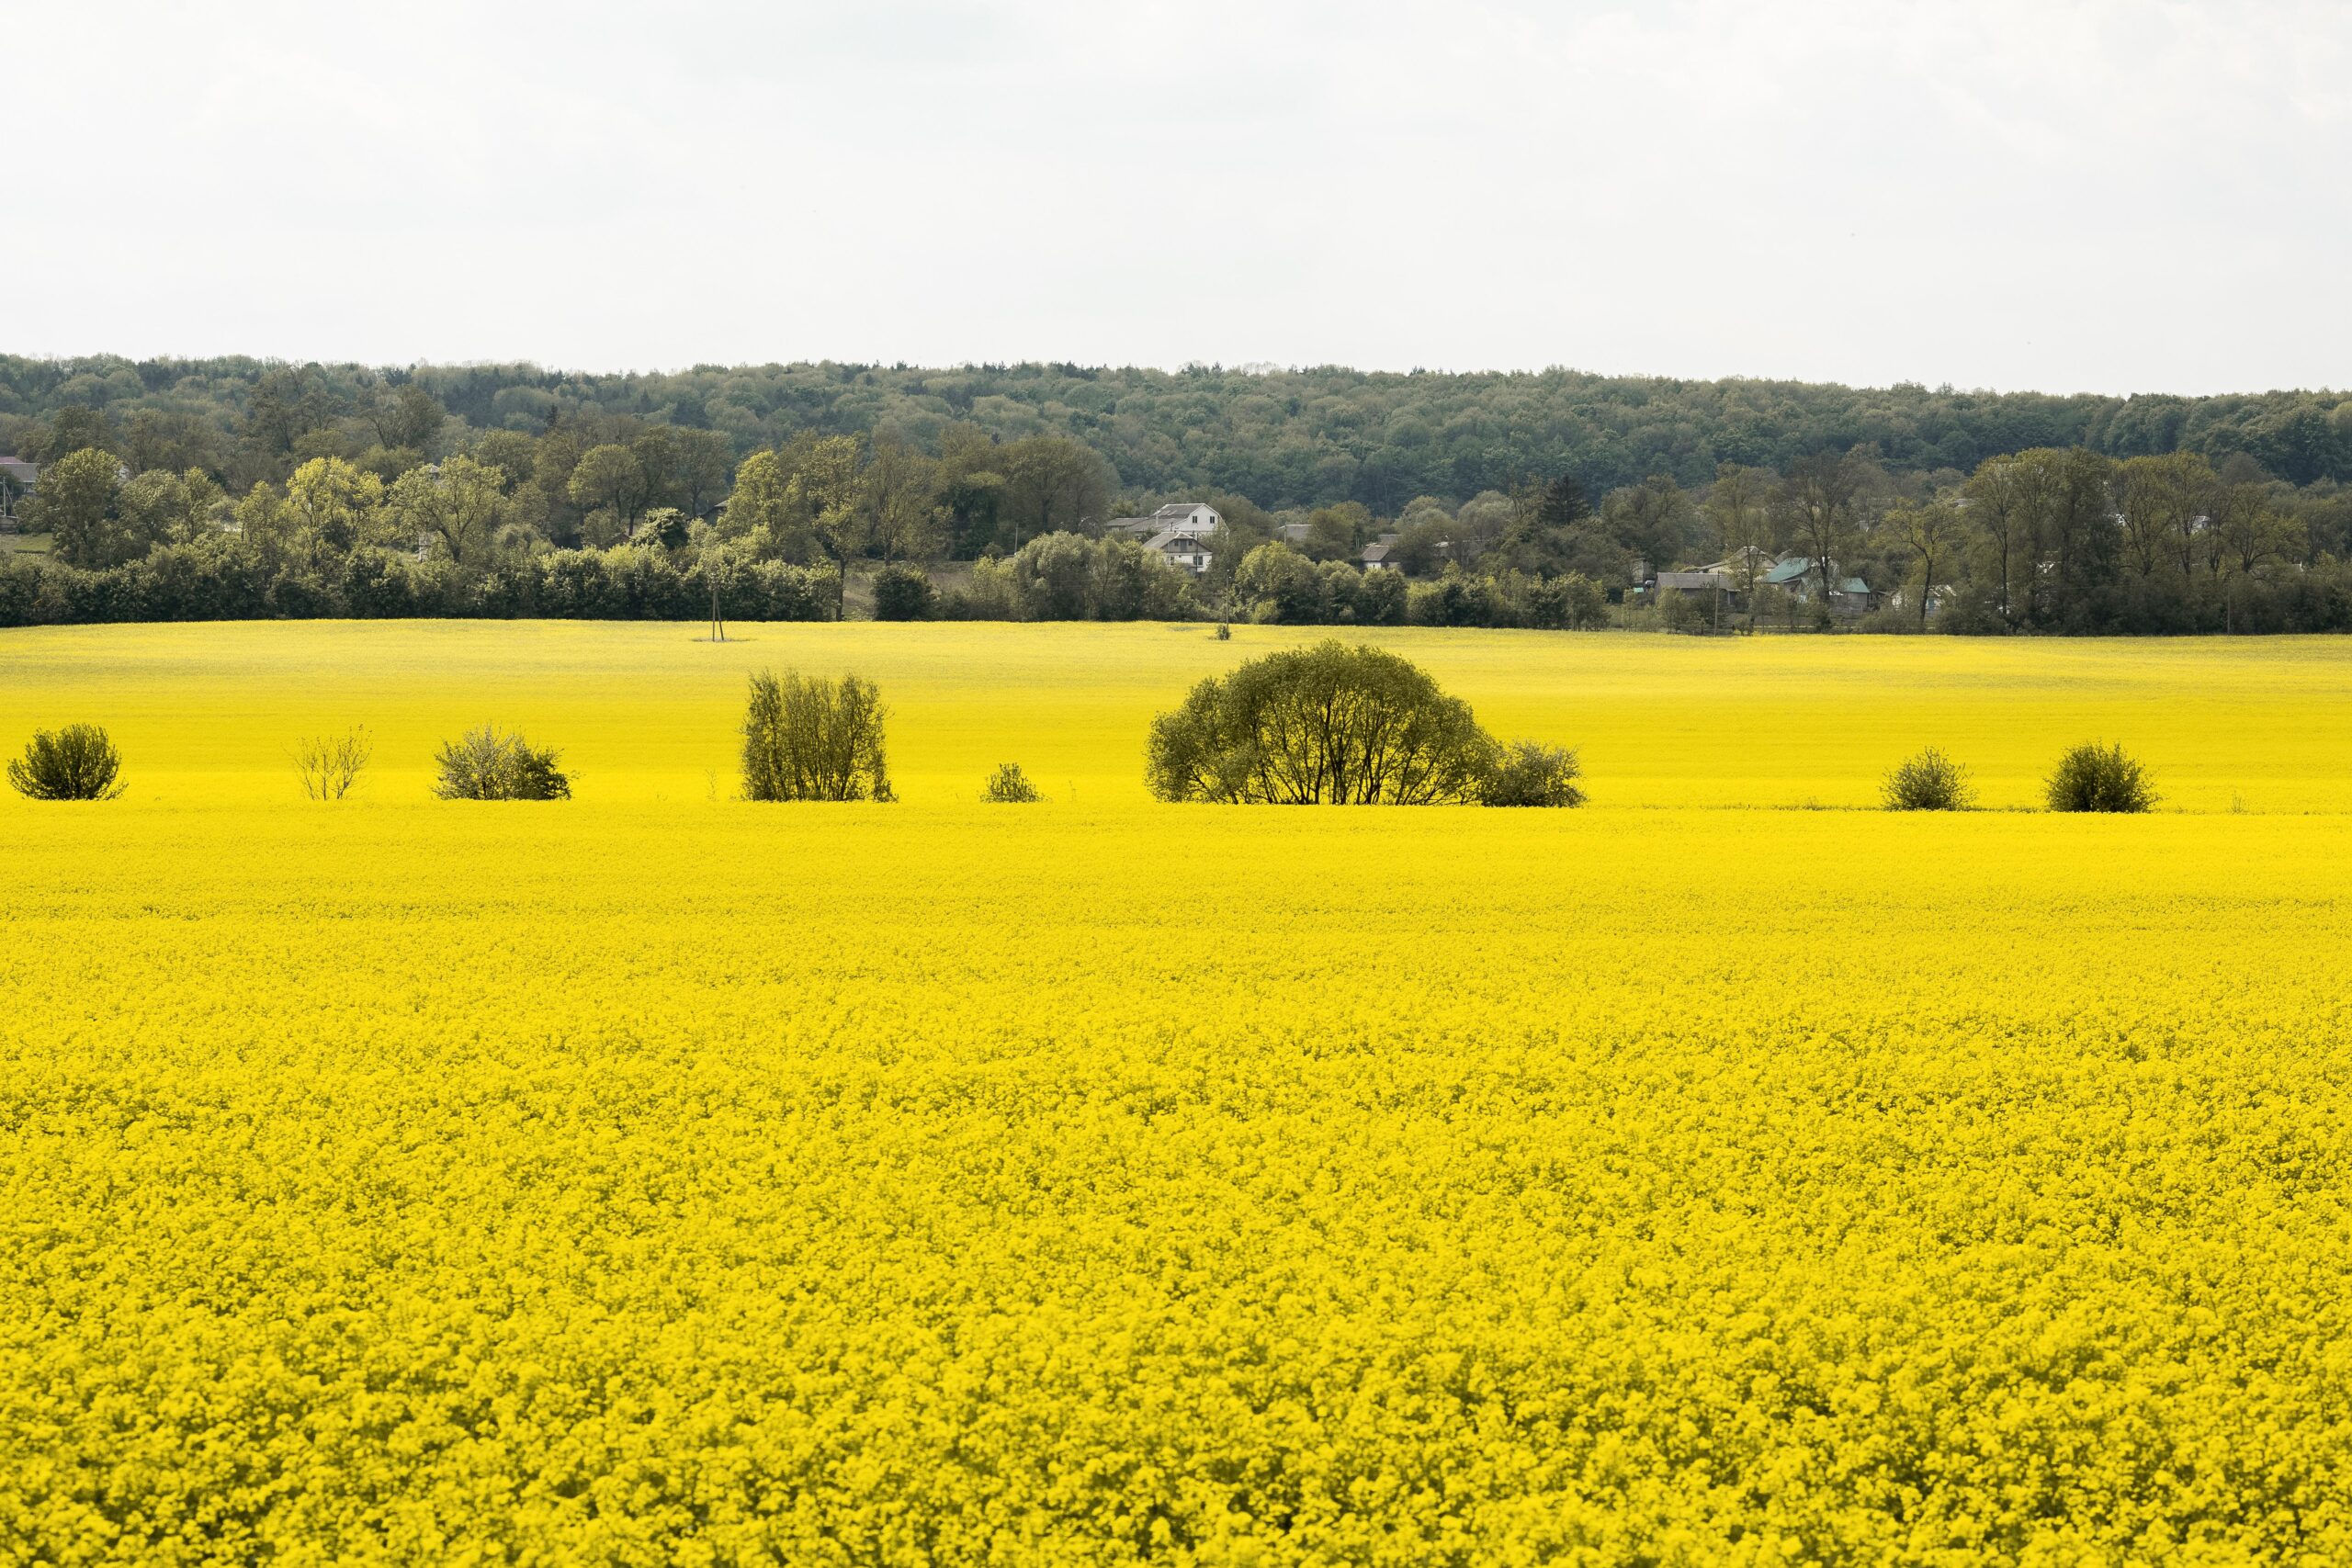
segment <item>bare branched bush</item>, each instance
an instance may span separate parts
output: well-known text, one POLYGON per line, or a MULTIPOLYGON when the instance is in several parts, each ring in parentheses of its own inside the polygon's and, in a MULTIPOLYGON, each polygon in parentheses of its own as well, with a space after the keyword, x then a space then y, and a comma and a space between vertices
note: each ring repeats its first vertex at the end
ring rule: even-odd
POLYGON ((38 731, 21 759, 11 761, 6 770, 10 785, 27 798, 52 801, 103 801, 118 797, 127 786, 120 779, 121 755, 101 727, 78 723, 58 731, 38 731))
POLYGON ((306 798, 322 801, 343 799, 356 787, 372 756, 373 743, 363 725, 340 735, 307 738, 297 744, 294 756, 297 772, 306 798))
POLYGON ((1945 756, 1937 749, 1929 746, 1889 772, 1883 783, 1883 800, 1886 809, 1900 811, 1966 811, 1974 804, 1975 792, 1967 769, 1945 756))
POLYGON ((780 677, 765 671, 753 676, 743 730, 742 769, 744 798, 755 801, 894 801, 888 773, 884 729, 888 713, 874 684, 846 674, 838 681, 805 677, 789 671, 780 677))
POLYGON ((453 800, 549 800, 571 798, 570 778, 559 768, 559 751, 533 747, 518 733, 503 733, 487 724, 441 746, 437 758, 438 774, 433 792, 440 798, 453 800))
POLYGON ((1045 798, 1017 762, 1001 763, 984 785, 982 799, 989 803, 1023 804, 1042 802, 1045 798))

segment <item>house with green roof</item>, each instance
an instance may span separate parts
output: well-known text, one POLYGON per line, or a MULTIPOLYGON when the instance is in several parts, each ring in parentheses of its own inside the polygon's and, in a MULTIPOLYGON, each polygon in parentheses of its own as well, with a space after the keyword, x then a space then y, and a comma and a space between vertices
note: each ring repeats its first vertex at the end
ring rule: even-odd
MULTIPOLYGON (((1817 558, 1793 556, 1783 558, 1761 579, 1763 584, 1781 589, 1799 604, 1811 604, 1818 593, 1822 576, 1817 558)), ((1842 572, 1834 560, 1828 563, 1828 574, 1834 585, 1828 593, 1829 608, 1838 615, 1859 615, 1879 607, 1878 596, 1861 578, 1842 572)))

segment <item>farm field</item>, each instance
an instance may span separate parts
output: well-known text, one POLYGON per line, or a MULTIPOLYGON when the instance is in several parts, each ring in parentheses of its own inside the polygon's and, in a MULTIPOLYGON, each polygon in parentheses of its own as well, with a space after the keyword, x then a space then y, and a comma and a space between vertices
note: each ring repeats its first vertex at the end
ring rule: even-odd
POLYGON ((1144 797, 1142 728, 1199 676, 1312 633, 1170 626, 754 626, 720 648, 679 626, 435 623, 67 628, 0 634, 0 747, 76 718, 107 724, 126 751, 129 795, 105 807, 0 807, 0 1560, 47 1562, 1220 1563, 2341 1562, 2352 1542, 2352 643, 2290 639, 2144 644, 1386 632, 1498 731, 1581 745, 1595 805, 1579 812, 1172 807, 1144 797), (758 807, 728 798, 744 672, 767 664, 876 678, 889 703, 898 806, 758 807), (1886 765, 1930 742, 1973 764, 1991 807, 2026 807, 2060 747, 2117 739, 2149 761, 2166 799, 2152 818, 1891 817, 1866 807, 1886 765), (552 806, 442 805, 425 797, 432 742, 489 718, 564 748, 580 798, 552 806), (366 794, 330 807, 300 800, 285 753, 299 735, 364 720, 379 741, 366 794), (1018 810, 976 803, 985 773, 1017 759, 1053 798, 1018 810))

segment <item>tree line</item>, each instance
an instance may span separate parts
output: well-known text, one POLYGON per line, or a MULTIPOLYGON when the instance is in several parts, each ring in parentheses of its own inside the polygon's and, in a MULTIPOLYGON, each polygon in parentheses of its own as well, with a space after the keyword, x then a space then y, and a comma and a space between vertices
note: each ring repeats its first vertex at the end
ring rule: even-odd
POLYGON ((1049 364, 929 367, 831 363, 698 367, 659 374, 565 372, 527 365, 379 367, 251 359, 0 358, 0 452, 45 444, 51 457, 91 441, 51 430, 61 418, 97 422, 132 469, 203 468, 240 494, 258 479, 279 483, 309 457, 463 446, 443 427, 534 434, 566 426, 591 436, 655 425, 713 433, 732 458, 806 434, 872 437, 887 433, 934 454, 957 424, 1000 446, 1039 435, 1069 437, 1101 457, 1122 491, 1245 494, 1272 511, 1354 502, 1390 517, 1419 495, 1464 499, 1565 471, 1600 493, 1661 474, 1695 488, 1726 462, 1782 471, 1804 457, 1862 447, 1894 473, 1969 472, 1987 457, 2037 447, 2081 446, 2115 458, 2194 450, 2216 465, 2241 452, 2290 485, 2352 481, 2352 395, 2322 389, 2211 396, 1986 393, 1907 384, 1877 389, 1744 378, 1690 380, 1574 372, 1379 373, 1338 367, 1153 369, 1049 364))
MULTIPOLYGON (((0 412, 0 434, 41 468, 37 491, 16 507, 20 525, 49 536, 49 559, 0 556, 0 623, 336 615, 808 618, 844 615, 851 578, 879 566, 878 613, 1021 618, 1177 618, 1206 613, 1300 623, 1586 626, 1642 617, 1689 629, 1725 625, 1724 607, 1637 590, 1656 569, 1725 562, 1737 626, 1797 625, 1856 577, 1888 605, 1869 625, 2044 632, 2331 629, 2352 624, 2343 562, 2352 552, 2352 502, 2331 445, 2352 403, 2198 400, 2169 426, 2118 406, 2078 428, 2111 443, 2170 446, 2118 456, 2085 440, 1994 452, 1965 468, 1891 461, 1886 440, 1808 451, 1780 465, 1721 460, 1694 483, 1670 466, 1611 485, 1608 468, 1529 468, 1495 488, 1413 494, 1388 511, 1351 497, 1276 507, 1233 491, 1138 488, 1114 456, 1062 432, 997 433, 978 418, 883 418, 861 433, 829 433, 812 420, 773 441, 678 420, 679 400, 616 413, 584 393, 642 402, 676 378, 559 378, 571 400, 499 400, 531 384, 474 368, 381 373, 233 361, 141 364, 1 360, 13 406, 55 403, 42 414, 0 412), (1209 501, 1227 520, 1200 580, 1101 532, 1103 520, 1174 499, 1209 501), (2305 483, 2265 464, 2249 433, 2269 419, 2304 432, 2300 458, 2261 446, 2305 483), (1790 555, 1810 561, 1811 593, 1760 581, 1790 555), (938 581, 893 569, 966 562, 938 581), (1359 569, 1375 541, 1394 571, 1359 569)), ((1784 410, 1804 438, 1829 428, 1802 398, 1784 410)), ((2047 401, 2015 403, 2006 430, 2031 429, 2047 401)), ((1050 367, 968 373, 1025 386, 1050 367)), ((1476 378, 1408 378, 1470 398, 1476 378)), ((1252 378, 1222 371, 1197 383, 1225 389, 1252 378)), ((888 388, 917 373, 865 369, 888 388)), ((796 366, 761 384, 800 385, 796 366)))

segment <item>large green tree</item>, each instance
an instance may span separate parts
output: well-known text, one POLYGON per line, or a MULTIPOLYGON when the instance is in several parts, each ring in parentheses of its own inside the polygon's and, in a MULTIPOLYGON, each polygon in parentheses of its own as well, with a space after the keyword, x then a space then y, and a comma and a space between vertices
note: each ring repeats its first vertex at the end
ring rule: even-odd
POLYGON ((420 467, 401 475, 388 490, 384 505, 413 536, 436 541, 454 562, 466 569, 483 566, 508 508, 503 471, 459 454, 431 468, 420 467))
POLYGON ((53 552, 59 559, 76 567, 98 570, 143 555, 150 541, 135 536, 122 525, 116 510, 120 479, 119 460, 111 453, 95 446, 68 453, 41 469, 36 494, 25 503, 26 519, 34 530, 51 533, 53 552))
POLYGON ((1111 484, 1111 473, 1101 457, 1080 443, 1064 436, 1037 435, 1010 444, 1003 449, 1002 465, 1006 480, 1004 512, 1014 526, 1016 546, 1022 536, 1073 529, 1089 520, 1100 522, 1106 513, 1111 484))
POLYGON ((582 454, 568 478, 566 493, 571 501, 584 511, 608 513, 624 538, 633 535, 636 523, 648 500, 648 479, 642 459, 631 447, 614 442, 593 446, 582 454))

